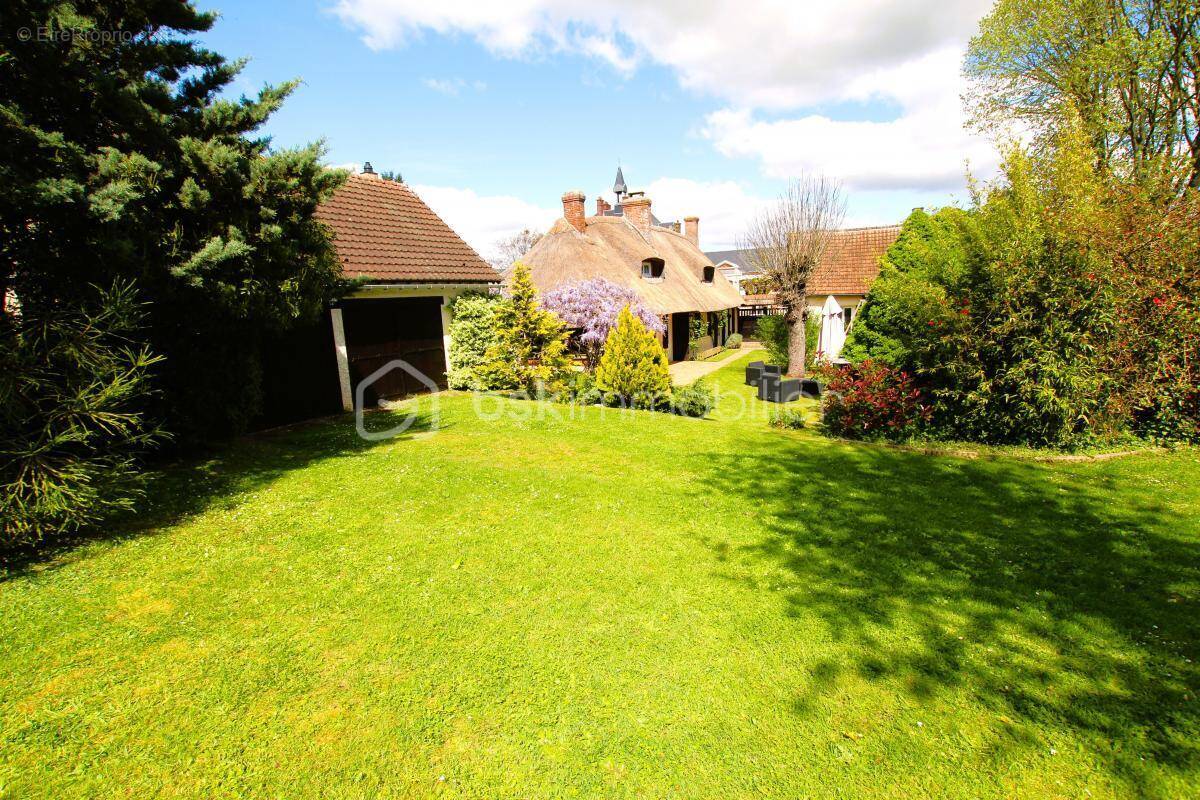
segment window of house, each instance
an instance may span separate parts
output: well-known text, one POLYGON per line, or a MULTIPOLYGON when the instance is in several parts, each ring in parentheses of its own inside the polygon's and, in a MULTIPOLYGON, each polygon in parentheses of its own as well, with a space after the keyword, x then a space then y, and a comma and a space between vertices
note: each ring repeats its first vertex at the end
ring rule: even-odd
POLYGON ((642 261, 642 277, 648 279, 662 279, 664 270, 665 263, 662 259, 656 258, 650 258, 642 261))
POLYGON ((847 333, 851 327, 856 307, 848 306, 844 310, 844 329, 847 333))
POLYGON ((714 279, 715 275, 715 267, 711 266, 707 266, 703 268, 703 281, 706 283, 712 283, 714 279))

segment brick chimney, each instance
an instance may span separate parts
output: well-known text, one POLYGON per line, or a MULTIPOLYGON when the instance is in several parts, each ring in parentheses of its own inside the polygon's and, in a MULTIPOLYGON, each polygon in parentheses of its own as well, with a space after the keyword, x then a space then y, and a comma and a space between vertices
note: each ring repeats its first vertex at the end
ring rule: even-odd
POLYGON ((565 219, 581 232, 585 231, 586 227, 585 216, 585 194, 581 191, 573 190, 562 194, 562 200, 565 219))
POLYGON ((684 218, 684 235, 694 246, 699 247, 699 216, 689 216, 684 218))
POLYGON ((648 239, 650 234, 651 222, 651 200, 642 193, 636 192, 626 197, 622 205, 624 217, 648 239))
POLYGON ((596 202, 596 215, 600 216, 611 210, 612 206, 602 197, 597 197, 596 202))

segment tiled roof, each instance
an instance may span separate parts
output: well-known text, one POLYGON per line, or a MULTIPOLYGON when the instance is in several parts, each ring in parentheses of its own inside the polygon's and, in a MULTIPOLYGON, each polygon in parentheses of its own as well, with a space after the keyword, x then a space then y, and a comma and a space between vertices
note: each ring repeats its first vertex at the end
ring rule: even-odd
MULTIPOLYGON (((826 294, 865 295, 879 273, 881 257, 898 238, 901 228, 897 225, 838 230, 832 239, 821 262, 810 277, 808 291, 810 295, 826 294)), ((758 269, 753 259, 747 257, 750 251, 732 250, 705 253, 715 264, 725 260, 735 264, 746 274, 758 273, 758 269)))
POLYGON ((808 290, 810 294, 842 294, 865 295, 880 272, 880 259, 886 251, 898 238, 901 229, 899 225, 893 226, 840 230, 830 243, 822 260, 811 277, 808 290))
POLYGON ((316 217, 333 229, 335 246, 344 274, 352 278, 368 278, 384 282, 419 283, 477 283, 500 282, 500 275, 464 241, 405 184, 362 174, 352 176, 317 210, 316 217))

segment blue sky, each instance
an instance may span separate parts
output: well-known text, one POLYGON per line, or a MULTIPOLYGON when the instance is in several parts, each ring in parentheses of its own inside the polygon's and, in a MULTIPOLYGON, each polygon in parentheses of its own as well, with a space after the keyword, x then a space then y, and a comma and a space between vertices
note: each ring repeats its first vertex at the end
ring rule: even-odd
POLYGON ((266 129, 279 147, 326 139, 331 165, 371 161, 377 169, 395 169, 485 255, 497 238, 523 226, 543 228, 560 213, 559 198, 566 189, 581 188, 590 200, 609 189, 619 159, 632 187, 647 190, 661 219, 699 213, 703 246, 731 246, 745 220, 799 171, 824 171, 846 183, 849 225, 899 221, 912 207, 962 201, 964 159, 986 175, 994 159, 988 144, 962 131, 957 68, 965 42, 988 3, 984 0, 963 0, 959 13, 944 13, 933 0, 846 0, 835 15, 822 3, 663 1, 659 3, 511 0, 506 4, 445 0, 435 6, 408 0, 344 0, 236 3, 200 2, 222 16, 203 42, 227 56, 251 59, 233 91, 252 94, 265 84, 299 77, 303 84, 266 129))

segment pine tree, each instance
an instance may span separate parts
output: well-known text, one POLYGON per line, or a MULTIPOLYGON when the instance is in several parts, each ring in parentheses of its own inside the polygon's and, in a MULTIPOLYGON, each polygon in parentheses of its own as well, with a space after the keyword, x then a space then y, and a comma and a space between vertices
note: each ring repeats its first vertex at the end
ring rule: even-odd
POLYGON ((622 402, 638 408, 653 408, 660 405, 670 397, 671 385, 664 351, 658 340, 627 307, 620 312, 616 327, 610 332, 596 374, 596 385, 601 391, 619 398, 622 402))
POLYGON ((143 0, 80 0, 70 3, 15 0, 0 5, 0 186, 0 296, 10 289, 28 318, 89 304, 93 286, 134 285, 147 313, 144 339, 165 361, 155 370, 162 393, 158 416, 184 440, 198 440, 242 430, 258 412, 261 395, 260 355, 265 339, 312 319, 340 289, 340 272, 326 229, 312 218, 317 205, 344 177, 321 166, 321 145, 277 152, 258 130, 288 97, 296 83, 265 87, 256 97, 223 98, 243 66, 201 47, 196 40, 213 25, 217 14, 197 11, 190 3, 143 0))
POLYGON ((95 295, 86 307, 58 308, 43 316, 0 315, 0 554, 103 522, 110 515, 133 509, 142 495, 145 479, 141 456, 162 437, 143 412, 157 358, 145 348, 129 344, 138 333, 143 310, 136 302, 131 287, 118 285, 108 290, 93 289, 95 295))
POLYGON ((480 374, 488 385, 498 388, 522 390, 535 397, 561 390, 570 368, 570 360, 567 354, 568 333, 563 322, 554 314, 542 308, 528 267, 519 261, 514 267, 509 296, 496 312, 498 342, 488 350, 487 362, 480 367, 480 374))

